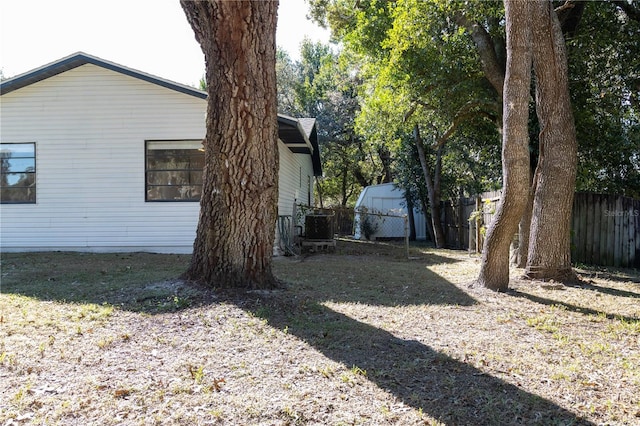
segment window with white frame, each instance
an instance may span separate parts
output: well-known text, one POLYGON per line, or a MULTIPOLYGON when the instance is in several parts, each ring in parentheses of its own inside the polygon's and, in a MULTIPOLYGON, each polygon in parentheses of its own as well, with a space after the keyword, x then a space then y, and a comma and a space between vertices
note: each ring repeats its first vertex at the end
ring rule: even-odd
POLYGON ((5 204, 32 203, 36 203, 36 170, 35 143, 0 143, 0 203, 5 204))
POLYGON ((146 201, 200 201, 202 190, 204 159, 204 152, 201 140, 183 140, 161 141, 152 140, 146 142, 146 201))

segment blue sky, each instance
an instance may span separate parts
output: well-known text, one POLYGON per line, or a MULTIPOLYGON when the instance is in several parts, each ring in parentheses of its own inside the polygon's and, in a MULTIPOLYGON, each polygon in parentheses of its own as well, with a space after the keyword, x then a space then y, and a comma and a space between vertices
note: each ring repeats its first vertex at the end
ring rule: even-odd
MULTIPOLYGON (((177 0, 0 0, 0 67, 5 77, 14 76, 71 54, 80 51, 142 71, 185 84, 196 85, 204 73, 204 58, 199 46, 177 0)), ((280 0, 277 40, 278 45, 286 49, 292 57, 297 58, 300 43, 306 35, 314 40, 328 41, 330 35, 305 18, 308 6, 304 0, 280 0)))

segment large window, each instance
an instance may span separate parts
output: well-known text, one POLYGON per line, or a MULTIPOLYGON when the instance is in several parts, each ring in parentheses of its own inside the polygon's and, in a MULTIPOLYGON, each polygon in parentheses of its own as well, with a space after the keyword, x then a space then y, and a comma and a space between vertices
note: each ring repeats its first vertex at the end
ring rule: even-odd
POLYGON ((146 201, 199 201, 202 190, 202 181, 204 162, 204 153, 201 141, 185 140, 187 141, 147 141, 146 146, 146 201))
POLYGON ((35 149, 35 143, 0 143, 0 203, 36 203, 36 172, 35 149))

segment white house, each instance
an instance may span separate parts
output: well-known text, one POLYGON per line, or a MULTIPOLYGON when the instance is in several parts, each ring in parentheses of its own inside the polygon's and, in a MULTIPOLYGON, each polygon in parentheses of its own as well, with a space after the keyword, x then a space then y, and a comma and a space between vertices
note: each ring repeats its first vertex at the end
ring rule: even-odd
MULTIPOLYGON (((355 225, 354 238, 359 239, 365 239, 361 228, 367 213, 372 214, 380 214, 386 216, 378 216, 370 215, 368 219, 376 230, 372 235, 372 238, 399 238, 404 237, 405 231, 404 221, 394 218, 394 216, 402 216, 407 215, 406 199, 402 190, 397 187, 394 183, 384 183, 386 184, 373 185, 365 187, 360 194, 355 205, 355 212, 354 223, 355 225)), ((426 239, 426 222, 424 214, 418 210, 414 208, 414 217, 417 239, 426 239)))
MULTIPOLYGON (((204 158, 201 142, 205 135, 206 92, 173 82, 82 53, 77 53, 0 83, 0 249, 4 251, 67 250, 82 251, 143 251, 173 253, 191 253, 197 224, 204 158)), ((313 204, 313 178, 322 174, 314 120, 279 116, 279 215, 291 215, 294 202, 313 204)))

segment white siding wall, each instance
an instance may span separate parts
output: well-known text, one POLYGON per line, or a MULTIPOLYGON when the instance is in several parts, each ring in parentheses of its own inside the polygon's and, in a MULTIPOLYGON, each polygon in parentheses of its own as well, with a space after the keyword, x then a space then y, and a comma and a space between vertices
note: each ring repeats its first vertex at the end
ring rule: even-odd
POLYGON ((280 161, 279 178, 279 192, 278 215, 291 215, 293 210, 294 203, 299 204, 308 204, 309 196, 311 190, 311 204, 314 200, 313 195, 313 185, 309 188, 308 182, 313 183, 313 168, 310 154, 293 154, 281 141, 279 144, 279 157, 280 161))
POLYGON ((202 139, 204 135, 204 121, 206 101, 92 65, 88 64, 2 96, 2 142, 36 142, 37 204, 2 205, 1 234, 3 250, 24 249, 36 250, 48 249, 107 251, 134 250, 191 252, 198 216, 199 204, 195 202, 145 203, 145 139, 202 139))
MULTIPOLYGON (((313 182, 313 169, 311 156, 307 154, 294 154, 279 140, 279 159, 280 163, 279 174, 279 190, 278 215, 292 216, 293 212, 294 204, 307 204, 310 196, 312 204, 314 202, 313 195, 313 184, 309 189, 308 181, 313 182)), ((275 246, 279 248, 280 244, 279 226, 276 226, 275 246)), ((294 232, 293 228, 290 232, 294 232)))
MULTIPOLYGON (((207 101, 93 65, 87 64, 2 96, 0 104, 1 142, 36 142, 37 204, 4 204, 0 206, 0 247, 3 251, 30 250, 141 251, 191 253, 198 219, 199 202, 145 202, 145 140, 202 139, 205 134, 204 122, 207 101)), ((310 155, 293 154, 280 142, 280 214, 290 214, 294 198, 307 202, 306 175, 313 176, 310 155), (298 184, 301 166, 303 179, 302 187, 298 184)))

